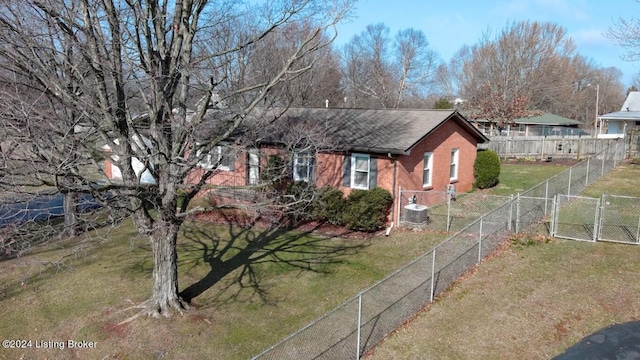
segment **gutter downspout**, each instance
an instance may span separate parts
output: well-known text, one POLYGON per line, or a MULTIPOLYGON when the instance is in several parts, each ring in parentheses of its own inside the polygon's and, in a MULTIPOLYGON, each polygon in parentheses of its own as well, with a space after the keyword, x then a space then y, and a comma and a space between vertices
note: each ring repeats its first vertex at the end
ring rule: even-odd
POLYGON ((394 226, 395 212, 395 207, 396 193, 396 189, 397 167, 397 159, 392 156, 391 153, 388 153, 388 157, 393 160, 393 170, 392 193, 392 198, 394 199, 394 203, 392 204, 391 219, 391 223, 389 227, 388 227, 386 231, 385 236, 389 236, 391 230, 394 226))

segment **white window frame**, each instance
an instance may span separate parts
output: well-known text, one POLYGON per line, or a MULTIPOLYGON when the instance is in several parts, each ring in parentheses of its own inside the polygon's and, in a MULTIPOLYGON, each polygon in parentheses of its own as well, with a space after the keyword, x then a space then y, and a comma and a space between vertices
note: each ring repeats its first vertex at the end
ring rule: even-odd
POLYGON ((459 161, 459 149, 454 147, 451 151, 450 170, 450 179, 451 181, 456 180, 458 179, 459 161))
POLYGON ((353 189, 360 189, 367 190, 369 189, 371 170, 371 160, 370 155, 364 154, 352 153, 351 156, 351 176, 350 187, 353 189), (366 173, 366 185, 360 185, 356 184, 355 177, 356 173, 366 173), (366 171, 364 170, 357 169, 357 158, 365 158, 367 163, 367 167, 366 171))
POLYGON ((433 167, 433 153, 431 152, 425 152, 423 158, 423 187, 432 187, 433 167))
MULTIPOLYGON (((232 170, 230 165, 222 165, 224 151, 228 151, 230 156, 231 150, 228 146, 218 145, 213 148, 207 155, 202 158, 198 165, 209 170, 214 168, 216 164, 218 165, 216 168, 217 170, 228 171, 232 170)), ((232 155, 231 157, 231 161, 234 161, 232 155)), ((198 151, 199 156, 200 151, 198 151)))
POLYGON ((294 152, 293 161, 293 180, 296 181, 310 182, 313 178, 314 166, 314 157, 308 149, 304 151, 298 151, 294 152), (306 168, 306 174, 301 174, 299 169, 303 167, 306 168))

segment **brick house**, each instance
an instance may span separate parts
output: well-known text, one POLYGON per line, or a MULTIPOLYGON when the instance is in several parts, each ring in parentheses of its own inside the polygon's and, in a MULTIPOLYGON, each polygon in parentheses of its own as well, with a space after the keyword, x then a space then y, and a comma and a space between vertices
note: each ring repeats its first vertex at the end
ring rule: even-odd
MULTIPOLYGON (((281 129, 285 128, 289 133, 295 126, 319 134, 324 143, 312 150, 315 140, 302 137, 291 142, 281 140, 282 131, 270 129, 255 149, 239 149, 234 145, 217 147, 211 154, 211 162, 203 164, 203 170, 217 162, 219 171, 207 182, 212 185, 242 186, 258 183, 268 155, 283 153, 285 148, 293 149, 287 158, 293 180, 298 181, 314 182, 318 187, 331 186, 338 188, 347 194, 353 189, 370 189, 377 186, 389 190, 395 199, 399 186, 404 190, 425 190, 444 191, 452 184, 459 193, 471 190, 474 179, 473 165, 476 157, 477 145, 489 140, 456 110, 383 110, 315 108, 289 108, 273 122, 281 129), (305 145, 301 146, 291 144, 302 141, 305 145)), ((199 179, 199 171, 195 171, 190 181, 199 179)))
MULTIPOLYGON (((377 186, 388 190, 395 199, 400 187, 404 190, 445 191, 452 184, 457 192, 466 192, 472 189, 474 178, 473 165, 476 157, 477 145, 489 140, 457 110, 420 110, 386 109, 382 110, 333 108, 290 108, 283 112, 275 110, 268 115, 273 118, 263 130, 262 136, 249 147, 238 142, 215 147, 201 162, 186 180, 187 184, 197 182, 207 170, 215 169, 215 173, 206 183, 213 186, 240 187, 260 183, 270 155, 281 154, 288 164, 292 181, 314 182, 317 187, 332 186, 340 189, 347 195, 353 189, 370 189, 377 186)), ((107 173, 116 173, 112 169, 107 169, 107 173)))
MULTIPOLYGON (((344 153, 318 154, 317 181, 318 187, 328 185, 338 187, 347 193, 353 188, 364 189, 379 186, 395 194, 399 186, 408 190, 445 190, 449 184, 455 184, 458 191, 465 192, 471 190, 474 179, 473 169, 478 143, 489 141, 459 113, 451 110, 371 110, 335 109, 342 117, 341 131, 337 132, 343 146, 344 153), (337 166, 342 169, 340 179, 333 176, 337 171, 337 166)), ((332 110, 317 109, 312 111, 321 114, 332 110)))

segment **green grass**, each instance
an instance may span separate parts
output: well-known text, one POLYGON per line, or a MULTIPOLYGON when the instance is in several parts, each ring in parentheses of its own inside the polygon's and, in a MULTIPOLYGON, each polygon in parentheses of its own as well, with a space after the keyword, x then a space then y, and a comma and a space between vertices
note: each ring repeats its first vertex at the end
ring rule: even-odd
MULTIPOLYGON (((486 260, 474 271, 470 273, 413 320, 384 341, 366 358, 373 359, 515 359, 552 358, 591 333, 610 325, 639 319, 640 303, 637 298, 640 283, 635 280, 640 267, 640 246, 611 243, 591 243, 547 238, 542 235, 521 235, 500 252, 486 260)), ((623 165, 587 188, 585 193, 596 197, 603 193, 638 196, 637 179, 640 172, 640 165, 623 165), (629 181, 637 185, 629 187, 629 181)))
POLYGON ((591 241, 594 237, 594 223, 597 209, 602 209, 601 214, 604 218, 604 222, 600 230, 603 238, 613 241, 636 242, 639 220, 638 200, 630 197, 640 197, 640 190, 633 184, 640 174, 640 166, 631 164, 623 164, 612 171, 609 175, 588 187, 583 192, 580 198, 564 198, 561 210, 556 219, 556 228, 558 236, 565 238, 570 238, 591 241), (599 203, 599 208, 595 205, 599 203))
POLYGON ((614 169, 605 177, 599 180, 585 189, 581 195, 583 196, 600 198, 602 194, 615 195, 622 195, 640 197, 640 187, 638 181, 640 178, 640 164, 628 164, 630 163, 620 165, 614 169))
POLYGON ((564 165, 548 164, 544 163, 530 164, 502 163, 499 180, 499 184, 488 191, 494 195, 505 195, 516 194, 529 189, 547 179, 569 168, 568 166, 564 165))
POLYGON ((152 262, 148 241, 139 238, 131 223, 125 223, 112 231, 101 243, 68 259, 61 269, 42 266, 49 261, 56 261, 76 247, 82 239, 71 239, 53 244, 34 255, 0 262, 0 336, 4 339, 75 340, 98 341, 98 348, 79 351, 38 349, 0 349, 0 359, 26 358, 33 359, 77 357, 91 359, 115 358, 130 359, 146 359, 164 356, 174 359, 208 358, 229 359, 246 359, 262 351, 426 251, 442 240, 445 235, 396 231, 392 236, 367 239, 326 238, 299 232, 271 232, 191 222, 185 225, 179 240, 179 265, 181 290, 207 279, 213 279, 193 301, 191 309, 183 315, 159 320, 140 318, 124 326, 115 325, 138 311, 133 306, 144 301, 150 295, 152 262), (248 249, 253 249, 248 260, 242 261, 248 249))
MULTIPOLYGON (((4 339, 73 340, 98 341, 97 350, 0 349, 0 359, 27 358, 139 359, 158 358, 187 359, 198 358, 245 359, 262 351, 428 250, 444 239, 445 234, 393 231, 392 236, 367 239, 324 238, 299 232, 277 233, 199 223, 187 223, 179 239, 180 289, 184 289, 205 279, 216 279, 193 300, 192 308, 183 315, 160 320, 140 318, 123 326, 115 325, 138 311, 134 307, 150 295, 152 262, 148 241, 139 238, 131 223, 125 223, 99 238, 95 233, 90 239, 99 243, 66 259, 62 268, 44 266, 50 261, 56 261, 79 245, 81 238, 67 239, 39 249, 32 255, 0 262, 0 337, 4 339), (251 252, 250 261, 239 261, 246 250, 258 242, 263 245, 251 252)), ((530 187, 517 182, 526 180, 536 184, 543 180, 540 170, 558 172, 562 170, 558 165, 513 165, 504 166, 501 178, 502 191, 530 187)), ((566 243, 556 241, 549 245, 527 247, 514 252, 514 260, 499 271, 511 273, 520 256, 533 257, 539 249, 557 249, 549 258, 571 252, 557 245, 566 243)), ((555 258, 539 264, 549 276, 554 273, 554 261, 576 261, 555 258)), ((522 295, 517 293, 510 298, 500 299, 499 304, 509 303, 517 308, 522 295)), ((474 299, 477 291, 471 288, 458 295, 459 299, 474 299)), ((463 321, 443 321, 442 326, 465 326, 463 321)), ((527 289, 529 285, 525 283, 517 285, 519 289, 527 289)), ((475 304, 477 312, 488 304, 475 304)), ((454 339, 460 334, 442 333, 454 339)), ((524 279, 528 270, 520 270, 524 279)), ((511 277, 503 282, 519 280, 511 277)), ((456 312, 448 315, 455 320, 456 312)))

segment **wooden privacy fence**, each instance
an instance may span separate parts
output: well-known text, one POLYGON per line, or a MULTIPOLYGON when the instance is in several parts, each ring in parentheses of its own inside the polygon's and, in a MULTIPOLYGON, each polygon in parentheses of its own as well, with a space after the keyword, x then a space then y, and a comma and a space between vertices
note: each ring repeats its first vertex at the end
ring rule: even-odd
MULTIPOLYGON (((545 137, 492 137, 488 143, 478 145, 478 149, 489 149, 494 151, 502 158, 518 158, 534 160, 567 159, 580 160, 592 155, 598 153, 614 144, 619 139, 607 139, 588 137, 565 137, 547 136, 545 137)), ((628 157, 636 157, 640 156, 640 133, 628 133, 625 139, 625 150, 628 157)))

